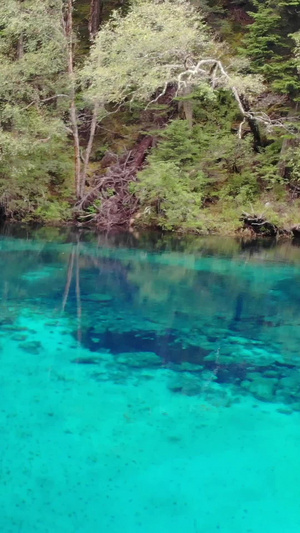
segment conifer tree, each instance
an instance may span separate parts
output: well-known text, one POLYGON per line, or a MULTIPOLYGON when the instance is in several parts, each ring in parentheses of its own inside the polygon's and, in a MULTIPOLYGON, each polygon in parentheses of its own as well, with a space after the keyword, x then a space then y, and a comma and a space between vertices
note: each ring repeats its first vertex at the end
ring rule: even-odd
POLYGON ((266 81, 271 83, 273 89, 282 93, 288 94, 295 99, 299 99, 300 84, 300 80, 297 72, 295 58, 293 54, 293 43, 292 34, 299 29, 300 15, 300 0, 252 0, 253 6, 255 10, 250 13, 254 21, 248 28, 248 33, 244 40, 245 46, 243 51, 245 55, 251 59, 252 65, 252 71, 263 75, 266 81))

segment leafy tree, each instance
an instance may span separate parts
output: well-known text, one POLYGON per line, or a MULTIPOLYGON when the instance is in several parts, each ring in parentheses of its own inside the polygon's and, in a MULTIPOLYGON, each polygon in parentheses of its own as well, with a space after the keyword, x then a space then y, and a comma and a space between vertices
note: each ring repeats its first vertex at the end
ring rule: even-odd
POLYGON ((206 91, 223 86, 230 88, 238 101, 238 92, 256 91, 261 88, 256 78, 243 75, 245 63, 231 61, 230 73, 220 61, 225 49, 213 39, 198 12, 185 0, 167 0, 158 4, 145 0, 134 3, 128 14, 124 18, 117 11, 108 23, 104 25, 98 35, 82 73, 82 82, 86 84, 85 97, 91 101, 101 103, 102 107, 109 102, 119 105, 127 101, 131 102, 136 101, 148 102, 158 90, 166 89, 167 85, 172 83, 178 86, 179 92, 188 86, 206 85, 206 91))
POLYGON ((97 100, 103 103, 112 102, 120 105, 126 98, 143 101, 147 101, 153 95, 157 89, 162 87, 168 82, 176 81, 178 73, 184 69, 185 63, 192 54, 207 54, 212 48, 212 43, 204 24, 199 16, 189 3, 180 0, 173 2, 167 0, 161 4, 143 0, 134 4, 126 17, 122 17, 119 12, 115 12, 110 21, 103 26, 97 37, 86 65, 83 74, 89 85, 87 96, 93 101, 97 100))
POLYGON ((67 145, 66 131, 62 118, 65 108, 61 101, 66 98, 65 59, 65 45, 61 27, 61 14, 62 4, 60 0, 10 0, 0 5, 0 136, 0 196, 10 212, 18 212, 21 217, 26 212, 32 212, 42 202, 50 187, 61 184, 70 171, 69 158, 63 155, 67 145))

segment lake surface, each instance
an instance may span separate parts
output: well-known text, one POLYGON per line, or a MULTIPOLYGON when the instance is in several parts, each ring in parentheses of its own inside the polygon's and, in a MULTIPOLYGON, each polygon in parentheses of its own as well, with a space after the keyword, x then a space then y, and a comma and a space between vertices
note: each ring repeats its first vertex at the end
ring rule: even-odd
POLYGON ((52 228, 33 231, 15 227, 4 227, 0 233, 0 313, 1 401, 0 416, 1 440, 0 531, 4 533, 121 533, 299 533, 300 529, 300 327, 300 247, 290 242, 244 242, 232 239, 164 236, 157 234, 127 234, 97 235, 52 228))

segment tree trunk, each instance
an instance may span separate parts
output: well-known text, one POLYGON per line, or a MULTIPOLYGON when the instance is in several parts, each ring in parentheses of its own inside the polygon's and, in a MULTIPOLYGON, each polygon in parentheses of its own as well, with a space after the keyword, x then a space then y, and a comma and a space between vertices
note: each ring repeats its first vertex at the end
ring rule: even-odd
POLYGON ((69 258, 69 263, 68 267, 67 280, 63 297, 62 304, 61 312, 63 313, 65 309, 68 299, 73 275, 73 271, 75 254, 75 250, 74 247, 69 258))
MULTIPOLYGON (((17 45, 17 59, 19 60, 23 58, 24 54, 24 41, 23 34, 21 34, 18 40, 17 45)), ((19 0, 19 3, 22 3, 23 1, 24 0, 19 0)))
MULTIPOLYGON (((92 150, 97 125, 98 113, 100 105, 97 101, 94 105, 93 113, 90 128, 89 138, 85 153, 83 165, 80 178, 80 192, 79 199, 83 199, 82 198, 84 194, 87 175, 88 167, 92 150)), ((93 41, 97 35, 101 21, 102 12, 103 6, 103 0, 91 0, 90 14, 89 23, 89 28, 90 40, 93 41)))
POLYGON ((83 167, 80 180, 80 199, 83 197, 85 188, 87 173, 89 163, 92 149, 96 130, 99 105, 98 103, 95 103, 93 113, 90 129, 89 139, 85 154, 84 160, 83 167))
POLYGON ((24 54, 24 46, 23 35, 21 35, 18 40, 17 47, 17 59, 19 60, 23 58, 24 54))
MULTIPOLYGON (((264 141, 263 141, 258 124, 254 117, 252 118, 251 116, 247 116, 246 120, 247 120, 250 129, 253 137, 253 144, 254 150, 258 152, 260 148, 261 148, 266 145, 264 141)), ((250 105, 248 101, 245 97, 241 97, 241 100, 244 107, 244 109, 248 114, 251 110, 250 105)))
POLYGON ((73 29, 73 0, 68 0, 64 26, 65 34, 67 42, 68 58, 68 72, 70 84, 70 96, 71 100, 70 111, 70 119, 74 145, 75 169, 75 186, 77 199, 80 199, 81 195, 81 170, 80 147, 77 114, 75 102, 75 86, 74 63, 74 52, 73 29))
POLYGON ((190 129, 192 129, 193 125, 193 113, 194 107, 192 98, 188 99, 189 94, 191 94, 191 90, 189 87, 185 87, 183 91, 182 92, 182 96, 184 97, 179 103, 179 110, 182 110, 184 117, 187 122, 190 129))
POLYGON ((92 40, 94 40, 98 32, 101 23, 103 6, 103 0, 91 0, 90 12, 89 23, 89 32, 92 40))

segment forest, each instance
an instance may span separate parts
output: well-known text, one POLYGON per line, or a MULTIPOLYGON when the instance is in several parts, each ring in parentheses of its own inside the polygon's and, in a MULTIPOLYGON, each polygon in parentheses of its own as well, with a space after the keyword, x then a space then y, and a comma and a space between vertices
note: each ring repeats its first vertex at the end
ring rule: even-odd
POLYGON ((300 97, 300 0, 0 0, 0 220, 53 224, 74 224, 108 230, 115 228, 157 228, 169 231, 232 234, 241 231, 251 234, 300 236, 300 118, 298 113, 300 97))

